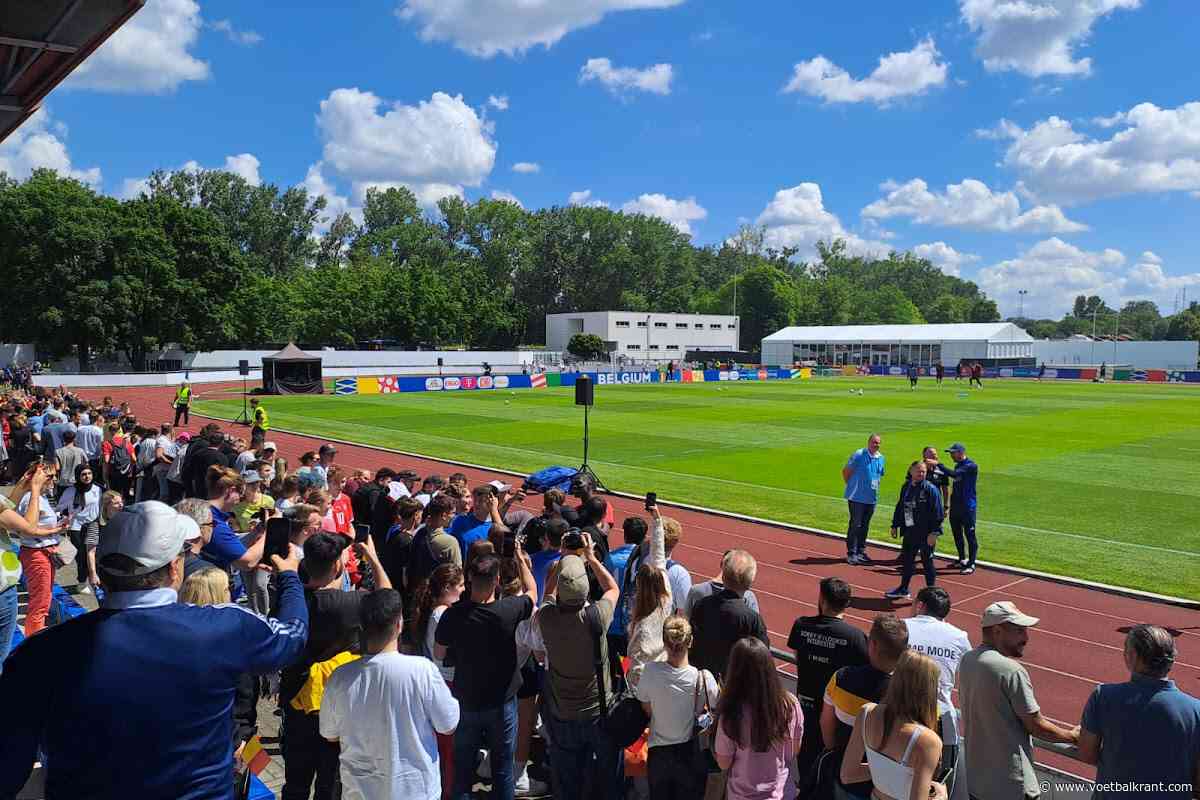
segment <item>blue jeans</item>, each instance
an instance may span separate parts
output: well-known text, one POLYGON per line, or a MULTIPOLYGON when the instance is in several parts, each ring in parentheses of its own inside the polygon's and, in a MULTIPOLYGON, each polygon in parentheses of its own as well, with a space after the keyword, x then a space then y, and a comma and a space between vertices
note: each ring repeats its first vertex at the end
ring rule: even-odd
POLYGON ((9 653, 17 623, 18 607, 18 597, 17 586, 14 585, 0 592, 0 674, 3 670, 3 663, 9 653))
POLYGON ((454 733, 454 780, 453 797, 468 800, 472 797, 471 788, 474 781, 478 748, 482 746, 489 750, 492 776, 492 797, 496 800, 512 800, 515 792, 514 758, 515 754, 517 721, 517 702, 514 698, 497 708, 473 711, 462 709, 458 726, 454 733))
POLYGON ((875 509, 875 505, 853 501, 848 501, 850 518, 847 536, 847 556, 864 555, 870 521, 875 509))
POLYGON ((592 797, 619 798, 624 797, 624 760, 622 752, 602 729, 598 721, 564 721, 556 719, 552 713, 544 713, 543 720, 550 733, 550 751, 554 796, 556 800, 580 800, 584 795, 585 784, 593 786, 592 797))

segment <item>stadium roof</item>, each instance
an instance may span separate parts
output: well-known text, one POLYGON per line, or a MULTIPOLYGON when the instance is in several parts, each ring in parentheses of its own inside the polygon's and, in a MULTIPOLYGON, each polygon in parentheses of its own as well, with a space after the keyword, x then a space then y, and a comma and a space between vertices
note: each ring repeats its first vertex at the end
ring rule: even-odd
POLYGON ((806 342, 884 344, 911 342, 916 343, 929 343, 955 341, 1032 342, 1032 337, 1021 328, 1011 323, 969 323, 947 324, 834 326, 819 326, 787 327, 764 338, 763 342, 806 342))
POLYGON ((12 0, 0 3, 0 143, 35 112, 46 95, 63 80, 144 5, 145 0, 12 0))

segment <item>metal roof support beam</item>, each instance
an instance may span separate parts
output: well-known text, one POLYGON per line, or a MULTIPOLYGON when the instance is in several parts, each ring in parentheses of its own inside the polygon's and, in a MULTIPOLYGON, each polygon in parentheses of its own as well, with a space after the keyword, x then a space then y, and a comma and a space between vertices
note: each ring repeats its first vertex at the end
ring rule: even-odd
POLYGON ((70 45, 56 44, 52 42, 25 39, 0 35, 0 45, 7 45, 15 47, 69 54, 77 52, 78 48, 70 45))
POLYGON ((25 109, 19 98, 13 95, 0 95, 0 111, 13 112, 20 112, 25 109))

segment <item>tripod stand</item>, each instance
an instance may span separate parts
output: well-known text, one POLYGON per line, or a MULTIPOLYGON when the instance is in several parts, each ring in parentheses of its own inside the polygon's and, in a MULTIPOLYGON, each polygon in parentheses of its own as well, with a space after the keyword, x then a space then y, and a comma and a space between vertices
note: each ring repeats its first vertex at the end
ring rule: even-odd
POLYGON ((251 421, 248 413, 247 402, 247 397, 248 393, 247 386, 247 376, 243 374, 243 408, 238 417, 234 420, 234 424, 241 424, 250 425, 251 421))
POLYGON ((577 475, 585 475, 589 477, 596 487, 605 492, 609 491, 589 465, 588 461, 589 443, 589 424, 588 424, 590 404, 584 404, 583 462, 577 471, 577 475))

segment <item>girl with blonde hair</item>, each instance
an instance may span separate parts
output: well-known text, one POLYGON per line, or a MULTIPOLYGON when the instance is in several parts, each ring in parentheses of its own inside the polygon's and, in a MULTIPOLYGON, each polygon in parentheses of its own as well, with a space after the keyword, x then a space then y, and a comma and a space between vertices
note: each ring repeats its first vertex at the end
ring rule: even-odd
POLYGON ((656 506, 649 508, 653 521, 649 542, 649 555, 641 562, 636 575, 634 600, 628 632, 628 644, 627 653, 631 664, 626 678, 631 687, 636 687, 644 668, 648 663, 666 660, 666 654, 662 637, 664 623, 671 614, 673 606, 672 593, 666 570, 666 554, 665 547, 666 527, 674 521, 661 516, 656 506))
POLYGON ((215 567, 207 567, 194 573, 185 580, 180 590, 179 597, 179 602, 201 606, 226 604, 231 602, 228 575, 223 571, 215 567))
POLYGON ((708 775, 696 765, 692 742, 695 721, 706 707, 715 708, 719 698, 719 688, 712 674, 706 670, 699 670, 688 663, 688 652, 692 643, 692 630, 688 621, 680 616, 669 616, 662 624, 660 633, 667 659, 646 664, 636 690, 636 696, 650 716, 650 733, 647 765, 649 796, 657 800, 691 800, 704 796, 708 775))
POLYGON ((872 799, 881 800, 947 800, 946 784, 934 780, 934 774, 942 758, 942 742, 937 732, 940 666, 928 656, 909 650, 901 656, 881 704, 865 704, 858 716, 841 765, 841 782, 845 784, 873 781, 872 799))

